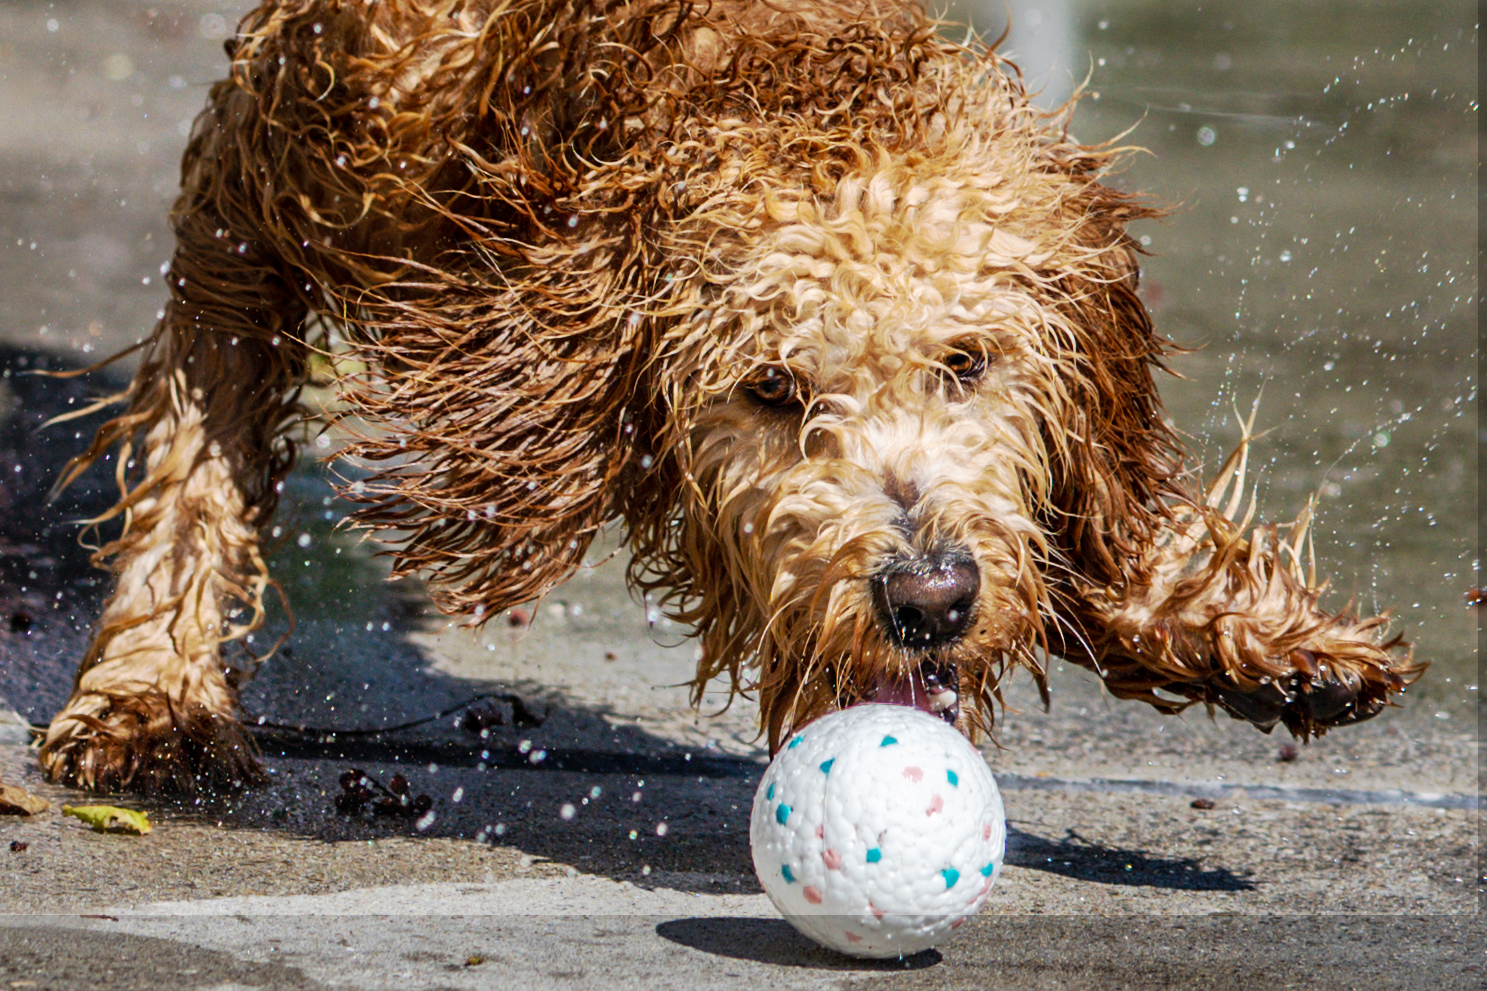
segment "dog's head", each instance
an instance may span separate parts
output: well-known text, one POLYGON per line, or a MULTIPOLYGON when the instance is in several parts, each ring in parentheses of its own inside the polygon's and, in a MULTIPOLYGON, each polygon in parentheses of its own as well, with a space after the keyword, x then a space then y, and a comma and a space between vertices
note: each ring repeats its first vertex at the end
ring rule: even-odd
MULTIPOLYGON (((639 529, 641 583, 674 588, 681 615, 696 624, 705 646, 697 684, 726 671, 736 687, 757 689, 772 747, 793 727, 833 707, 871 700, 915 705, 970 730, 990 728, 999 680, 1009 665, 1024 664, 1042 676, 1036 653, 1052 623, 1070 624, 1055 607, 1073 573, 1113 584, 1157 525, 1173 461, 1149 369, 1162 350, 1136 293, 1136 254, 1123 225, 1142 210, 1091 175, 1101 154, 1055 138, 1038 121, 980 142, 952 135, 869 157, 825 180, 769 189, 764 221, 725 241, 734 247, 702 290, 698 310, 672 328, 662 363, 668 490, 681 509, 661 526, 639 529)), ((1079 630, 1064 628, 1059 643, 1078 643, 1079 630)))

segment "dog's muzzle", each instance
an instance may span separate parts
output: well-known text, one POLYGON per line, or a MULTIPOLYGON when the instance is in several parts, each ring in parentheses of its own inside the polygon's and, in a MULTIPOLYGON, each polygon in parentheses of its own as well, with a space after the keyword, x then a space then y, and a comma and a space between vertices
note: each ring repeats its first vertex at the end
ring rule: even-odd
MULTIPOLYGON (((970 629, 975 620, 976 602, 980 587, 979 570, 971 557, 963 553, 951 553, 891 565, 872 579, 872 597, 877 619, 890 641, 909 652, 929 654, 960 640, 970 629)), ((901 676, 888 676, 877 686, 874 702, 906 705, 935 714, 953 724, 959 717, 959 678, 954 664, 939 657, 931 657, 901 676)))

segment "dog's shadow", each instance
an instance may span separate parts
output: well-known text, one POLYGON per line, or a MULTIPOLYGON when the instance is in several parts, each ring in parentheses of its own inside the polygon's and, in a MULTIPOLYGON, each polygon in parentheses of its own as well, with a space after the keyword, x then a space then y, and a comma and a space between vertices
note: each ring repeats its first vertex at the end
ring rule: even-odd
MULTIPOLYGON (((258 739, 272 777, 269 786, 198 803, 154 803, 160 814, 336 842, 403 836, 477 840, 637 884, 696 891, 757 892, 746 836, 753 792, 764 765, 759 755, 692 749, 539 682, 481 681, 438 672, 410 632, 431 626, 432 611, 417 590, 381 582, 382 570, 333 528, 348 507, 334 498, 311 463, 290 477, 284 491, 276 569, 301 623, 285 654, 266 665, 242 696, 246 711, 264 721, 258 739), (433 818, 377 814, 377 804, 337 808, 342 776, 354 768, 384 787, 398 774, 432 802, 433 818), (457 711, 406 732, 382 734, 322 732, 393 725, 452 708, 457 711), (485 704, 483 738, 458 702, 481 693, 499 697, 485 704), (271 724, 311 726, 314 730, 271 729, 271 724)), ((0 633, 0 696, 32 723, 44 724, 64 702, 106 588, 77 541, 77 521, 100 513, 113 499, 112 465, 98 464, 54 504, 44 497, 68 457, 86 443, 96 419, 41 429, 47 419, 121 386, 116 378, 57 379, 25 373, 68 366, 58 356, 0 347, 0 488, 0 633)), ((1058 840, 1015 829, 1009 834, 1009 864, 1092 882, 1195 890, 1244 891, 1251 883, 1226 871, 1086 842, 1071 831, 1058 840)), ((680 920, 661 935, 680 943, 708 943, 723 955, 778 952, 782 960, 806 959, 794 930, 729 928, 704 920, 680 920)), ((282 616, 256 636, 261 647, 286 627, 282 616)))
POLYGON ((103 514, 116 498, 112 458, 103 459, 54 499, 48 494, 70 456, 85 450, 97 418, 44 426, 52 418, 84 409, 96 396, 118 392, 126 384, 114 375, 59 378, 48 373, 76 371, 77 362, 52 353, 0 344, 0 698, 33 722, 42 721, 66 703, 76 662, 86 648, 88 631, 108 588, 105 574, 89 564, 90 550, 79 543, 80 522, 103 514))
POLYGON ((1050 839, 1009 825, 1006 864, 1055 874, 1083 881, 1193 891, 1246 891, 1256 889, 1253 881, 1222 868, 1204 869, 1200 861, 1190 858, 1162 858, 1143 851, 1104 846, 1087 840, 1070 827, 1061 839, 1050 839))

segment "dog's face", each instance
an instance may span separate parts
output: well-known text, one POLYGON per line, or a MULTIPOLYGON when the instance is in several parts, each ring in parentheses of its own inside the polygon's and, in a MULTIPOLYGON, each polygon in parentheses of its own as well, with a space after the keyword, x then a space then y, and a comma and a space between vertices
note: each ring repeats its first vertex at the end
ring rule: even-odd
MULTIPOLYGON (((1048 529, 1058 518, 1050 493, 1063 432, 1048 427, 1067 421, 1069 362, 1079 339, 1048 263, 1060 248, 1019 236, 1017 218, 995 215, 995 182, 953 184, 899 169, 841 184, 833 203, 790 207, 717 306, 703 314, 711 344, 688 383, 696 392, 686 440, 690 483, 683 514, 697 594, 725 597, 730 626, 702 629, 706 651, 751 653, 759 663, 758 687, 771 737, 831 707, 873 700, 916 705, 968 728, 986 725, 998 678, 1009 662, 1029 663, 1047 618, 1048 573, 1061 565, 1048 529)), ((714 656, 714 671, 734 662, 714 656)))

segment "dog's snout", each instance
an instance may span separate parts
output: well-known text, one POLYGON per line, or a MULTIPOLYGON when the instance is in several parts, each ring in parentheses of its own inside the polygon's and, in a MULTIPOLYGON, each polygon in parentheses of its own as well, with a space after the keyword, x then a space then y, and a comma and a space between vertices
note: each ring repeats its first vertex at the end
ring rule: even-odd
POLYGON ((980 589, 979 572, 973 560, 962 554, 892 566, 873 580, 874 603, 880 621, 895 642, 908 649, 925 649, 953 642, 962 637, 970 627, 974 617, 976 598, 980 589))

